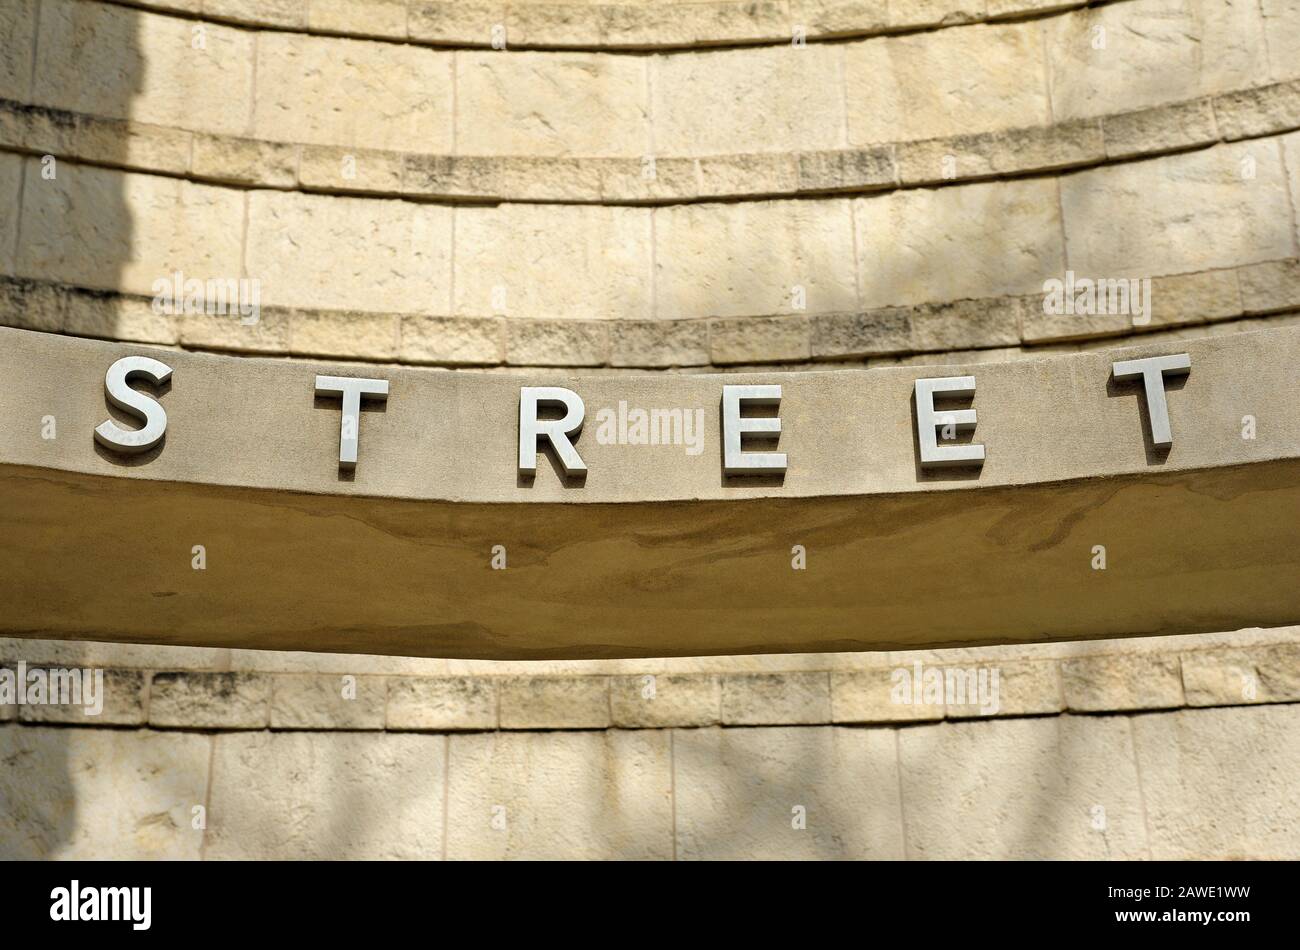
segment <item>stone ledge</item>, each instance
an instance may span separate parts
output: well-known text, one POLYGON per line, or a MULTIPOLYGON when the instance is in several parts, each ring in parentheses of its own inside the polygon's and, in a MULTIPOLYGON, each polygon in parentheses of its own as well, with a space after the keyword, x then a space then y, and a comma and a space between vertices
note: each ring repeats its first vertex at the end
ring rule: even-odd
POLYGON ((55 157, 99 167, 119 168, 243 188, 261 188, 324 194, 446 202, 524 201, 616 205, 655 205, 813 195, 859 194, 1006 178, 1098 166, 1300 130, 1300 79, 1092 119, 865 147, 791 153, 654 157, 654 177, 647 177, 644 158, 436 155, 213 135, 128 120, 110 119, 0 99, 0 151, 55 157))
POLYGON ((57 283, 0 276, 0 326, 85 337, 174 346, 201 351, 290 356, 320 356, 400 365, 516 369, 535 367, 607 367, 626 370, 742 371, 752 367, 843 366, 852 359, 887 365, 910 361, 980 361, 1025 358, 1123 342, 1153 342, 1214 325, 1226 331, 1257 328, 1246 318, 1259 316, 1281 326, 1300 308, 1300 258, 1152 279, 1150 323, 1136 327, 1129 316, 1044 315, 1039 296, 988 298, 848 313, 758 315, 725 319, 635 320, 544 320, 525 317, 457 317, 264 307, 257 324, 245 325, 235 316, 156 314, 144 297, 95 291, 57 283))
POLYGON ((504 27, 508 48, 536 50, 678 50, 734 45, 790 44, 795 26, 803 26, 806 41, 860 38, 1000 21, 1083 8, 1086 0, 946 0, 940 3, 902 4, 896 9, 882 0, 691 0, 663 3, 528 2, 444 0, 276 0, 275 4, 240 0, 100 0, 110 4, 166 14, 199 16, 208 21, 249 27, 441 47, 492 49, 494 25, 504 27))
MULTIPOLYGON (((217 673, 106 669, 104 713, 88 718, 77 706, 18 706, 18 723, 33 725, 61 724, 87 727, 148 726, 157 729, 311 731, 468 732, 771 726, 880 725, 1082 714, 1116 714, 1178 709, 1300 703, 1300 643, 1034 660, 969 657, 874 666, 865 669, 723 674, 704 673, 607 675, 376 676, 363 674, 217 673), (341 697, 343 680, 355 679, 355 699, 341 697), (155 703, 146 716, 146 699, 151 678, 155 703)), ((14 707, 0 707, 0 721, 14 720, 14 707)), ((13 670, 15 660, 0 665, 13 670)))

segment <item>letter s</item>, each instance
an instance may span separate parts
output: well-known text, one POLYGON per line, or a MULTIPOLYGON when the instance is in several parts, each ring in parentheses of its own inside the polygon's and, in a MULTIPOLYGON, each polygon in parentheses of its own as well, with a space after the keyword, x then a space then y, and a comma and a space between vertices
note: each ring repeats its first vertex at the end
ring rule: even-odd
POLYGON ((110 403, 128 413, 144 420, 144 426, 137 430, 124 429, 111 419, 99 424, 94 433, 96 441, 113 451, 126 454, 135 454, 148 451, 160 443, 164 437, 167 426, 166 412, 156 400, 129 387, 127 383, 132 376, 143 375, 157 385, 164 385, 171 377, 172 369, 159 361, 147 357, 132 356, 119 359, 108 369, 105 380, 106 397, 110 403))

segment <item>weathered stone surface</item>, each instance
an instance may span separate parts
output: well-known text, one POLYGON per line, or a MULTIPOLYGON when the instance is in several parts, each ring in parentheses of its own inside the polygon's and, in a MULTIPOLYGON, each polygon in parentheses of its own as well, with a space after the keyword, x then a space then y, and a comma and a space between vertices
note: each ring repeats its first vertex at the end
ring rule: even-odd
POLYGON ((1017 344, 1020 339, 1019 327, 1023 301, 1015 296, 961 300, 950 303, 928 304, 913 308, 909 316, 910 330, 909 350, 917 351, 940 351, 968 347, 1003 347, 1017 344))
POLYGON ((200 729, 264 729, 269 725, 271 686, 270 678, 261 674, 242 673, 156 672, 152 678, 149 709, 149 722, 153 727, 200 729))
POLYGON ((204 24, 204 41, 200 49, 192 42, 193 21, 106 4, 52 0, 41 5, 39 54, 32 97, 33 103, 108 118, 127 119, 212 133, 239 134, 246 130, 252 98, 253 66, 253 34, 210 22, 204 24), (87 74, 97 77, 95 82, 85 82, 87 74))
POLYGON ((210 859, 438 859, 443 853, 443 807, 447 769, 444 737, 407 734, 281 732, 220 735, 216 739, 205 856, 210 859))
POLYGON ((854 200, 854 219, 858 234, 857 248, 864 306, 871 308, 1039 292, 1045 276, 1062 272, 1065 254, 1054 181, 1036 179, 974 184, 934 190, 905 191, 854 200))
POLYGON ((473 676, 456 677, 396 677, 389 680, 387 715, 387 728, 391 730, 436 731, 494 729, 498 726, 496 678, 473 676))
POLYGON ((219 136, 195 135, 190 170, 193 176, 227 182, 291 188, 297 183, 298 147, 253 139, 219 136))
POLYGON ((830 722, 831 694, 829 674, 824 672, 732 675, 723 677, 721 692, 722 722, 729 725, 755 725, 821 723, 830 722))
MULTIPOLYGON (((429 42, 452 42, 488 46, 494 41, 494 28, 504 28, 506 23, 506 3, 502 0, 451 0, 447 2, 423 2, 412 0, 408 5, 408 34, 411 40, 429 42)), ((509 43, 508 31, 501 36, 509 43)))
POLYGON ((250 193, 246 260, 249 276, 262 280, 263 303, 295 307, 399 313, 407 312, 448 313, 451 278, 451 210, 446 207, 398 201, 256 191, 250 193))
POLYGON ((29 94, 32 71, 33 42, 35 30, 37 0, 15 0, 0 9, 0 47, 6 54, 0 62, 0 98, 23 102, 31 101, 29 94))
POLYGON ((18 276, 37 276, 99 289, 116 289, 153 296, 153 284, 179 270, 188 278, 237 278, 240 274, 240 246, 244 195, 233 190, 172 179, 78 165, 72 174, 67 167, 53 181, 42 178, 38 161, 28 160, 23 198, 23 241, 17 255, 18 276), (82 224, 93 219, 94 228, 82 224))
POLYGON ((385 678, 372 676, 304 674, 281 674, 271 677, 272 685, 270 723, 272 729, 319 730, 352 730, 383 729, 385 725, 386 683, 385 678))
POLYGON ((203 0, 203 12, 207 15, 252 24, 299 28, 306 24, 307 6, 312 0, 203 0))
MULTIPOLYGON (((409 157, 401 152, 372 149, 308 145, 300 147, 299 180, 303 188, 312 189, 398 194, 403 192, 404 168, 409 157)), ((414 160, 422 156, 408 156, 414 160)))
POLYGON ((782 152, 813 151, 842 147, 845 116, 839 50, 819 43, 797 48, 789 44, 781 46, 724 50, 704 54, 694 53, 670 54, 654 59, 651 82, 655 148, 671 155, 713 155, 743 152, 782 152))
POLYGON ((1036 662, 1032 661, 1010 662, 987 660, 979 663, 955 663, 950 666, 968 674, 964 682, 967 702, 945 700, 945 716, 950 719, 982 718, 992 716, 1034 716, 1060 713, 1064 708, 1059 664, 1054 661, 1036 662), (989 692, 984 695, 978 693, 980 675, 986 676, 989 692), (972 681, 968 675, 973 670, 977 679, 972 681), (992 675, 997 672, 996 692, 992 675), (976 693, 971 692, 971 682, 975 683, 976 693))
POLYGON ((811 351, 814 358, 861 356, 908 351, 911 344, 911 310, 899 308, 875 310, 862 313, 830 314, 813 316, 811 328, 811 351))
POLYGON ((846 33, 882 31, 889 23, 887 0, 789 0, 789 22, 804 27, 808 36, 829 35, 846 33))
POLYGON ((727 205, 695 204, 655 209, 656 315, 674 317, 709 314, 718 317, 853 310, 858 306, 853 265, 853 232, 849 200, 751 202, 727 205))
POLYGON ((252 313, 244 317, 242 313, 222 314, 182 314, 174 321, 179 330, 179 340, 184 346, 205 349, 254 353, 287 353, 290 348, 290 326, 291 314, 287 311, 262 309, 256 316, 256 323, 252 313))
MULTIPOLYGON (((91 727, 118 725, 143 725, 146 720, 146 698, 148 691, 148 677, 140 671, 103 669, 102 696, 96 698, 102 703, 101 711, 94 715, 88 713, 86 704, 87 696, 83 689, 80 701, 64 705, 24 705, 18 708, 18 719, 23 722, 46 723, 61 723, 91 727)), ((83 667, 83 682, 94 677, 94 670, 83 667)), ((71 693, 68 698, 76 699, 71 693)))
MULTIPOLYGON (((0 723, 12 721, 18 719, 18 705, 11 703, 0 703, 0 723)), ((12 674, 16 674, 16 665, 12 663, 0 663, 0 670, 5 670, 12 674)))
POLYGON ((1106 115, 1101 119, 1107 158, 1116 159, 1208 144, 1217 140, 1219 134, 1215 123, 1215 110, 1209 99, 1196 99, 1186 102, 1106 115))
POLYGON ((1286 216, 1276 212, 1287 204, 1287 185, 1277 149, 1268 143, 1244 142, 1148 161, 1124 163, 1065 176, 1060 181, 1060 195, 1069 247, 1069 266, 1080 275, 1111 278, 1185 273, 1292 256, 1294 247, 1286 216))
POLYGON ((983 19, 986 15, 986 0, 910 0, 910 3, 889 3, 889 26, 894 29, 909 27, 923 27, 969 23, 983 19))
POLYGON ((493 364, 502 362, 505 355, 506 326, 504 320, 499 318, 443 317, 407 316, 401 318, 400 360, 409 363, 460 364, 493 364))
POLYGON ((1263 313, 1300 307, 1300 260, 1292 260, 1268 262, 1240 268, 1237 273, 1241 293, 1243 312, 1248 313, 1263 313))
POLYGON ((322 32, 405 39, 407 34, 407 11, 408 3, 403 0, 307 0, 306 27, 309 32, 322 32))
POLYGON ((1261 707, 1186 711, 1133 718, 1133 727, 1150 834, 1150 857, 1160 860, 1217 859, 1295 859, 1300 856, 1300 785, 1295 780, 1295 763, 1300 757, 1300 704, 1261 707))
POLYGON ((703 320, 666 320, 634 321, 620 320, 611 329, 611 364, 616 367, 630 366, 645 367, 688 366, 707 364, 709 360, 708 322, 703 320))
POLYGON ((1048 123, 1050 117, 1039 25, 1035 23, 984 25, 870 40, 845 46, 845 78, 848 101, 859 105, 849 111, 849 142, 857 146, 976 133, 1048 123))
POLYGON ((640 156, 651 154, 646 96, 647 58, 587 53, 515 52, 506 55, 493 51, 459 53, 456 58, 457 119, 456 149, 467 155, 640 156))
POLYGON ((1179 662, 1177 655, 1147 656, 1112 655, 1108 656, 1075 658, 1063 660, 1061 666, 1062 685, 1066 708, 1075 712, 1093 712, 1172 708, 1183 706, 1184 700, 1179 662))
POLYGON ((1259 52, 1266 47, 1258 7, 1226 0, 1138 0, 1127 5, 1096 7, 1043 21, 1053 113, 1057 120, 1114 113, 1119 102, 1128 110, 1187 100, 1262 84, 1268 81, 1267 64, 1259 52))
POLYGON ((808 317, 792 315, 775 317, 754 317, 709 321, 709 330, 711 361, 718 365, 774 362, 784 360, 807 360, 810 354, 810 326, 808 317))
POLYGON ((913 701, 918 698, 914 692, 901 690, 902 677, 895 675, 898 667, 849 672, 831 672, 830 677, 832 712, 831 721, 838 723, 879 723, 926 720, 936 721, 944 718, 944 703, 924 703, 924 693, 920 695, 921 702, 913 701))
POLYGON ((699 196, 701 174, 698 160, 693 158, 655 157, 643 157, 639 159, 610 159, 582 162, 581 166, 598 168, 600 176, 600 197, 602 201, 642 201, 685 200, 699 196))
POLYGON ((719 677, 712 675, 643 674, 645 675, 613 677, 610 682, 610 700, 613 726, 627 728, 661 728, 717 725, 721 720, 721 689, 719 677))
POLYGON ((1300 4, 1295 0, 1261 0, 1260 9, 1262 16, 1263 30, 1267 37, 1266 47, 1271 76, 1280 79, 1300 79, 1300 30, 1295 29, 1300 20, 1300 4))
POLYGON ((893 146, 881 146, 872 148, 818 152, 802 152, 797 156, 798 168, 798 190, 802 193, 845 191, 863 191, 888 187, 896 183, 897 177, 893 146))
POLYGON ((907 856, 912 859, 1135 859, 1147 856, 1141 794, 1127 717, 1060 717, 984 720, 919 726, 898 731, 907 856))
POLYGON ((447 806, 447 857, 454 859, 667 859, 673 856, 672 770, 668 730, 612 730, 604 732, 486 733, 450 737, 450 785, 447 806))
POLYGON ((1182 676, 1187 704, 1191 706, 1219 706, 1300 701, 1300 644, 1290 643, 1245 649, 1196 650, 1183 653, 1181 659, 1182 676))
POLYGON ((165 344, 170 345, 178 342, 178 326, 182 319, 169 310, 155 307, 152 299, 86 291, 72 291, 63 295, 63 330, 74 335, 126 341, 165 344))
POLYGON ((252 126, 254 137, 280 141, 448 154, 452 148, 452 54, 423 47, 266 31, 259 36, 257 69, 258 93, 252 126))
POLYGON ((602 365, 608 361, 610 327, 617 325, 612 321, 537 320, 513 319, 507 322, 507 362, 513 365, 528 366, 567 366, 602 365))
POLYGON ((1178 274, 1152 278, 1150 300, 1151 306, 1150 318, 1152 326, 1172 326, 1190 324, 1236 316, 1242 314, 1242 297, 1236 268, 1185 274, 1178 274))
POLYGON ((1300 81, 1292 80, 1267 86, 1231 92, 1215 98, 1213 106, 1220 134, 1228 141, 1290 130, 1300 126, 1300 81))
MULTIPOLYGON (((109 119, 76 114, 74 132, 64 154, 94 162, 109 162, 129 168, 180 175, 192 172, 191 159, 195 134, 186 130, 122 119, 109 119)), ((248 172, 271 179, 276 176, 275 168, 269 163, 248 172)), ((27 144, 36 144, 34 139, 27 144)))
POLYGON ((499 207, 456 210, 455 315, 480 316, 500 312, 513 316, 559 319, 600 318, 647 318, 651 316, 650 213, 647 209, 614 207, 549 206, 510 203, 499 207), (502 289, 494 302, 494 288, 502 289))
POLYGON ((673 747, 677 858, 681 859, 897 859, 904 857, 894 733, 888 730, 823 727, 682 730, 674 732, 673 747))
MULTIPOLYGON (((23 160, 17 155, 9 153, 0 153, 0 200, 4 201, 6 208, 19 209, 23 172, 23 160)), ((5 214, 0 221, 0 270, 6 275, 16 274, 16 251, 19 214, 5 214)))
POLYGON ((1052 170, 1099 162, 1106 156, 1100 120, 1080 120, 1040 126, 901 143, 895 147, 900 180, 905 185, 924 184, 1002 176, 1019 172, 1052 170))
POLYGON ((574 677, 505 677, 499 682, 500 729, 560 729, 607 728, 611 723, 608 676, 574 677))
POLYGON ((0 772, 0 855, 9 860, 159 860, 198 859, 204 832, 193 828, 194 808, 205 804, 211 736, 114 729, 18 726, 13 724, 0 727, 0 760, 7 764, 0 772))
POLYGON ((792 194, 798 190, 799 180, 798 156, 794 153, 782 152, 769 154, 761 153, 704 156, 695 160, 698 177, 698 197, 711 199, 772 194, 792 194))
POLYGON ((319 310, 294 310, 289 315, 290 352, 296 355, 329 356, 392 361, 398 356, 399 319, 398 315, 319 310))

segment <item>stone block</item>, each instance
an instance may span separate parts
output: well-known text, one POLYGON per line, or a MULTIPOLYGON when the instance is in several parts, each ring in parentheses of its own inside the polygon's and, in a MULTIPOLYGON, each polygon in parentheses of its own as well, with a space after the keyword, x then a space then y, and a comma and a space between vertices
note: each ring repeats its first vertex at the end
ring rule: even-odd
POLYGON ((821 724, 831 721, 831 691, 829 674, 825 672, 746 674, 729 675, 722 678, 721 695, 722 723, 732 725, 821 724))
POLYGON ((485 730, 498 728, 496 678, 484 676, 461 676, 457 677, 396 677, 389 680, 387 715, 387 728, 391 730, 424 731, 485 730))
POLYGON ((657 728, 717 725, 721 720, 721 688, 719 678, 713 675, 669 674, 643 674, 611 678, 610 697, 613 726, 625 728, 657 728))
POLYGON ((280 674, 272 676, 270 723, 272 729, 301 730, 382 730, 385 724, 386 682, 382 676, 303 674, 280 674))
POLYGON ((211 729, 266 729, 270 720, 271 681, 267 675, 235 672, 215 673, 185 672, 156 672, 152 679, 149 709, 149 724, 159 728, 211 729))
POLYGON ((504 677, 499 682, 500 729, 604 729, 611 725, 609 677, 599 676, 537 676, 533 677, 504 677))
POLYGON ((1062 683, 1066 708, 1073 712, 1093 712, 1172 708, 1183 706, 1184 700, 1178 655, 1116 655, 1064 659, 1061 664, 1062 683))

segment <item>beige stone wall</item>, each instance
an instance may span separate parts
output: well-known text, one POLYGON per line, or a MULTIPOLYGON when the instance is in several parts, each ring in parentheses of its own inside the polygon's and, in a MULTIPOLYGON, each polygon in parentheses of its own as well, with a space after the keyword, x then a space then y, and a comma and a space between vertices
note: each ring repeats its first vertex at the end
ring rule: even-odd
MULTIPOLYGON (((1295 325, 1300 306, 1300 9, 1293 0, 1112 0, 842 0, 527 2, 399 0, 9 0, 0 7, 0 326, 187 349, 506 372, 581 366, 601 375, 986 363, 1295 325), (1152 278, 1152 321, 1044 314, 1042 283, 1070 271, 1089 278, 1152 278), (257 278, 264 310, 255 327, 226 316, 162 314, 150 306, 151 284, 179 269, 192 278, 257 278)), ((0 857, 475 857, 1300 858, 1296 738, 1300 631, 1282 628, 1182 637, 944 651, 512 663, 0 639, 0 661, 107 667, 110 703, 93 724, 75 710, 1 708, 0 857), (998 668, 1004 689, 999 713, 891 703, 890 674, 916 662, 998 668), (356 699, 339 699, 341 677, 356 676, 356 699)))

